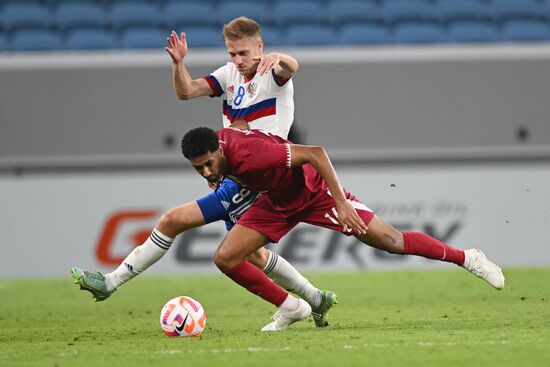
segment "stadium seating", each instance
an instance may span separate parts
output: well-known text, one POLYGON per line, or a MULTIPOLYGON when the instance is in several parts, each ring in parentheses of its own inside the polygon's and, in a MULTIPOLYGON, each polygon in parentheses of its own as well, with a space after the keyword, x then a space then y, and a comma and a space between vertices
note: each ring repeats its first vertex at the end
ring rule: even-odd
POLYGON ((488 4, 482 0, 440 0, 437 4, 437 10, 439 21, 444 24, 457 21, 486 21, 490 20, 491 15, 488 4))
POLYGON ((497 22, 502 22, 515 19, 543 19, 543 8, 541 2, 534 0, 495 0, 491 2, 491 10, 493 18, 497 22))
POLYGON ((358 23, 370 23, 382 21, 380 12, 377 5, 372 2, 356 0, 333 0, 329 2, 327 10, 328 15, 328 19, 332 25, 336 26, 347 25, 358 23))
POLYGON ((186 2, 172 1, 167 3, 162 12, 165 23, 169 30, 185 31, 185 28, 199 26, 208 26, 216 24, 216 19, 214 15, 215 9, 213 5, 208 3, 194 2, 186 2))
POLYGON ((0 34, 0 52, 5 51, 8 49, 7 45, 7 41, 5 35, 1 33, 0 34))
POLYGON ((462 22, 456 22, 450 25, 449 30, 449 41, 453 42, 468 43, 491 42, 497 42, 500 38, 496 27, 491 22, 486 22, 460 21, 462 22))
POLYGON ((190 27, 185 29, 187 37, 187 41, 190 48, 217 47, 224 47, 223 37, 221 31, 218 27, 190 27))
MULTIPOLYGON (((162 46, 170 30, 188 33, 190 47, 223 47, 221 27, 235 17, 245 15, 257 20, 262 25, 264 41, 268 47, 283 45, 320 45, 331 44, 370 45, 399 43, 482 42, 509 42, 550 41, 547 31, 550 26, 550 0, 176 0, 0 0, 0 31, 3 35, 0 52, 10 51, 14 36, 22 31, 41 30, 46 32, 45 44, 79 49, 114 48, 149 48, 156 44, 156 36, 163 34, 162 46), (316 30, 320 32, 317 36, 312 36, 316 30), (95 32, 77 33, 86 30, 95 32)), ((45 45, 37 50, 50 49, 45 45)))
POLYGON ((90 28, 101 28, 106 26, 106 15, 103 7, 99 4, 82 2, 76 2, 74 3, 61 3, 57 8, 55 14, 55 24, 60 31, 65 32, 77 28, 81 29, 90 28))
POLYGON ((336 44, 338 40, 332 28, 326 25, 295 25, 288 28, 286 39, 286 44, 290 46, 314 46, 336 44))
POLYGON ((74 50, 88 50, 107 49, 111 49, 119 47, 119 43, 115 34, 106 30, 77 30, 70 32, 67 38, 67 48, 74 50))
POLYGON ((436 10, 431 2, 423 0, 385 0, 382 4, 381 10, 384 21, 390 25, 395 25, 402 22, 416 22, 437 21, 437 15, 436 10))
POLYGON ((42 30, 48 29, 51 23, 51 16, 49 8, 42 4, 26 3, 10 3, 4 6, 0 15, 0 19, 3 28, 6 33, 10 33, 22 29, 44 29, 42 30))
POLYGON ((16 51, 46 51, 64 49, 63 39, 56 33, 42 30, 22 30, 15 33, 12 38, 11 46, 11 50, 16 51))
POLYGON ((292 25, 311 24, 320 24, 323 20, 323 8, 318 2, 307 0, 298 0, 294 2, 290 1, 276 2, 273 9, 274 19, 275 25, 279 27, 285 28, 292 25))
POLYGON ((160 26, 163 21, 159 7, 152 3, 128 2, 115 3, 111 8, 110 13, 110 19, 112 28, 117 31, 123 31, 129 28, 151 27, 160 26))
POLYGON ((284 44, 283 38, 281 33, 276 27, 272 27, 266 26, 267 27, 262 27, 261 34, 262 32, 262 38, 264 43, 266 47, 277 46, 284 44))
POLYGON ((356 45, 360 44, 375 45, 387 44, 393 42, 392 36, 387 27, 381 25, 371 24, 360 25, 352 24, 353 25, 342 26, 340 33, 340 39, 339 43, 343 44, 356 45))
POLYGON ((416 44, 439 43, 446 42, 446 32, 440 26, 429 23, 412 22, 410 23, 401 23, 396 26, 394 34, 394 39, 395 43, 406 44, 416 44))
POLYGON ((225 24, 237 17, 242 16, 247 16, 257 21, 261 24, 268 24, 272 23, 272 17, 267 3, 248 1, 230 1, 220 3, 217 12, 217 18, 220 24, 225 24))
POLYGON ((534 20, 512 20, 503 24, 501 35, 503 41, 523 42, 532 41, 545 41, 550 40, 550 26, 546 22, 534 20))
POLYGON ((102 0, 35 0, 38 2, 44 3, 53 9, 57 8, 59 6, 69 4, 88 4, 103 5, 107 3, 106 1, 102 0))
POLYGON ((166 33, 156 28, 134 28, 126 31, 122 34, 121 41, 122 47, 126 49, 155 49, 160 50, 166 46, 166 33))

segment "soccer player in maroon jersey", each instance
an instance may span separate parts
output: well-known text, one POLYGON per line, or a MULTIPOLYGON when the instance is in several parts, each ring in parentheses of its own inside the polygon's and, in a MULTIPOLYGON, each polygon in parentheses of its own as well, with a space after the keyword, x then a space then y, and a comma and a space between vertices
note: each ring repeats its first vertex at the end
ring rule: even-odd
POLYGON ((501 268, 492 262, 478 249, 461 251, 421 232, 401 232, 377 216, 365 205, 343 188, 325 150, 321 147, 294 144, 284 139, 260 130, 242 130, 227 128, 216 132, 209 128, 201 127, 189 131, 182 139, 182 152, 200 175, 212 182, 222 175, 230 177, 246 188, 263 194, 240 219, 218 247, 214 260, 218 268, 234 281, 253 293, 278 307, 279 318, 264 327, 261 331, 276 331, 285 329, 294 322, 305 319, 312 310, 307 303, 294 297, 273 282, 260 270, 246 260, 248 255, 270 242, 276 242, 300 222, 304 222, 338 231, 347 235, 353 235, 365 244, 393 254, 416 255, 431 259, 453 263, 466 269, 498 289, 504 288, 504 278, 501 268))

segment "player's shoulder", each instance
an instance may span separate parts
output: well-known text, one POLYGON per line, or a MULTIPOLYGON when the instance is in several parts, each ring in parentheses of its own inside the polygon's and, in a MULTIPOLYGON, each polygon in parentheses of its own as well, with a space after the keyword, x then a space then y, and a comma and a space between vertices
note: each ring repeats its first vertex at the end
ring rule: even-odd
POLYGON ((262 130, 250 129, 245 130, 232 127, 227 127, 217 131, 218 136, 221 141, 228 143, 232 141, 236 141, 246 139, 250 141, 256 138, 262 140, 272 135, 262 130))
POLYGON ((235 138, 238 139, 241 134, 239 133, 242 131, 233 127, 227 127, 221 129, 217 131, 216 132, 220 141, 224 144, 226 144, 235 139, 235 138))
POLYGON ((226 77, 232 77, 233 74, 238 71, 235 66, 233 62, 227 62, 219 67, 214 71, 210 74, 219 76, 223 75, 226 77))
POLYGON ((220 67, 223 69, 225 69, 230 72, 234 72, 238 71, 234 63, 229 61, 225 64, 220 67))

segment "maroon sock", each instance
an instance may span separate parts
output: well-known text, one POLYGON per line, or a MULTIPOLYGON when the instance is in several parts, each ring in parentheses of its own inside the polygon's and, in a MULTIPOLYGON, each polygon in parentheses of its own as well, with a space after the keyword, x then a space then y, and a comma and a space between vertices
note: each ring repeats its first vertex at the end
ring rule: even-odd
POLYGON ((464 264, 464 253, 463 251, 450 246, 432 237, 420 232, 403 232, 404 242, 404 254, 409 254, 421 256, 426 258, 439 260, 447 262, 451 262, 461 266, 464 264))
POLYGON ((278 307, 282 304, 288 295, 288 293, 275 283, 261 270, 246 260, 242 261, 224 274, 233 280, 233 281, 255 294, 278 307))

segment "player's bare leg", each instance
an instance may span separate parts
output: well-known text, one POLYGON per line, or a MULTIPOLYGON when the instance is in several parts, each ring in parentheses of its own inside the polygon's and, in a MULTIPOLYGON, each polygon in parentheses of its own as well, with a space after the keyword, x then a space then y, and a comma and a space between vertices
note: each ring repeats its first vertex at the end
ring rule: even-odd
POLYGON ((256 250, 270 242, 268 237, 256 230, 236 224, 223 240, 216 252, 214 259, 216 266, 230 278, 238 284, 279 308, 273 322, 265 326, 261 331, 275 331, 284 330, 293 323, 307 318, 311 313, 311 308, 308 303, 291 295, 268 278, 263 272, 246 260, 256 250))
POLYGON ((478 249, 473 249, 462 251, 446 244, 432 237, 420 232, 400 232, 388 223, 375 215, 368 225, 368 229, 366 234, 355 236, 360 240, 368 245, 393 254, 399 254, 416 255, 431 259, 454 263, 459 266, 463 267, 478 277, 483 279, 495 288, 500 290, 504 287, 505 279, 503 274, 501 268, 492 262, 478 249))

